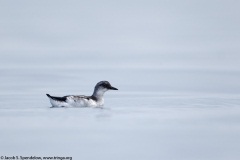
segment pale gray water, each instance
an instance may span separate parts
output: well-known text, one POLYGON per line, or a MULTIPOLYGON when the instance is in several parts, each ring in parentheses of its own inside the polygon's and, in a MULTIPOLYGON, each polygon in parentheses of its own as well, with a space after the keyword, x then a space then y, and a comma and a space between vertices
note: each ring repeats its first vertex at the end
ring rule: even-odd
POLYGON ((114 159, 125 160, 157 160, 161 159, 172 160, 236 160, 240 158, 240 107, 240 62, 239 1, 220 2, 216 1, 134 1, 106 2, 94 1, 83 2, 75 1, 22 1, 0 1, 1 22, 0 33, 0 131, 0 156, 69 156, 76 160, 114 159), (91 95, 95 84, 102 80, 107 80, 120 90, 107 92, 105 96, 105 105, 103 109, 97 108, 67 108, 51 109, 46 93, 58 96, 73 94, 80 94, 91 95))

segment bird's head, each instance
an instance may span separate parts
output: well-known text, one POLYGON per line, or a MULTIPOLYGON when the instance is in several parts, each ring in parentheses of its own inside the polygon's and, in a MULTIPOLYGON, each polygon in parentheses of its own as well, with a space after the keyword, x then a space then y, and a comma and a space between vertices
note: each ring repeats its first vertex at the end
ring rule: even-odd
POLYGON ((101 81, 97 83, 94 90, 94 94, 97 96, 102 96, 106 91, 111 90, 118 90, 118 89, 114 87, 107 81, 101 81))

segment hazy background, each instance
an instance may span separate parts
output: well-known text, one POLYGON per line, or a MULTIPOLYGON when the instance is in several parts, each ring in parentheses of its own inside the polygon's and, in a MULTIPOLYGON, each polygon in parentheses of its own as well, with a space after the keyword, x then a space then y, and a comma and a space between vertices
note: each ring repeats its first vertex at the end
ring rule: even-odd
POLYGON ((188 160, 212 160, 239 159, 240 112, 239 108, 240 100, 240 1, 236 0, 181 0, 128 0, 114 1, 106 0, 102 1, 92 0, 85 1, 73 0, 43 0, 39 1, 29 0, 0 0, 0 149, 0 155, 38 156, 71 156, 75 159, 129 159, 143 160, 147 159, 188 160), (106 93, 105 105, 107 109, 100 110, 88 109, 49 109, 50 105, 46 93, 58 96, 70 94, 92 94, 93 87, 99 80, 109 80, 119 91, 106 93))
MULTIPOLYGON (((46 80, 46 70, 51 70, 54 81, 60 81, 68 76, 70 70, 75 70, 84 81, 91 82, 91 86, 100 80, 105 79, 116 82, 138 84, 152 83, 151 90, 159 86, 159 88, 170 85, 166 90, 177 89, 187 90, 191 85, 191 89, 198 90, 205 87, 219 92, 223 87, 223 92, 239 92, 240 47, 239 43, 240 39, 240 2, 236 0, 224 1, 186 1, 164 1, 160 0, 138 1, 129 0, 125 1, 63 1, 59 0, 43 1, 22 1, 1 0, 0 11, 0 51, 1 57, 0 61, 1 77, 9 77, 9 74, 15 75, 26 69, 35 70, 34 75, 46 80), (107 70, 114 70, 115 76, 105 74, 107 70), (55 75, 59 70, 63 72, 67 70, 68 74, 55 75), (93 69, 92 74, 87 74, 83 69, 93 69), (152 70, 143 75, 142 70, 152 70), (217 72, 221 72, 219 76, 213 75, 217 72), (186 70, 194 73, 190 75, 186 70), (130 69, 135 69, 127 74, 130 69)), ((13 76, 14 80, 20 82, 19 76, 13 76)), ((75 74, 68 77, 74 79, 75 74)), ((4 87, 8 84, 0 84, 4 87)), ((84 82, 78 79, 79 83, 84 82)))

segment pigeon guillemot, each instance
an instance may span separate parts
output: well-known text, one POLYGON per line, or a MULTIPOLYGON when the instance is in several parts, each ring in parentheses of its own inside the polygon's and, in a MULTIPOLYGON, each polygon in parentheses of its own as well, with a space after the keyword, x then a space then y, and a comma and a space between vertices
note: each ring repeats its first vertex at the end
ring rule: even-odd
POLYGON ((101 81, 97 83, 94 89, 94 91, 92 95, 91 96, 77 95, 69 95, 62 97, 55 97, 48 94, 46 94, 49 98, 52 105, 52 107, 96 107, 101 106, 105 103, 104 102, 103 96, 106 91, 111 90, 119 90, 111 85, 108 81, 101 81))

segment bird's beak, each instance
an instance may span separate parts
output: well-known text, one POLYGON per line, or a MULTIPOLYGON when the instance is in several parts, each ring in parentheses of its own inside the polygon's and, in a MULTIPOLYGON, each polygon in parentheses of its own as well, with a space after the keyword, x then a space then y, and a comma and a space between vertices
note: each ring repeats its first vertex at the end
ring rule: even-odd
POLYGON ((111 86, 112 87, 110 87, 107 89, 114 90, 119 90, 116 88, 111 86))

